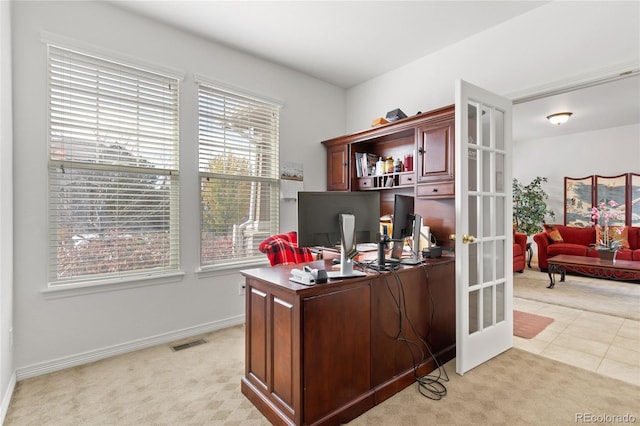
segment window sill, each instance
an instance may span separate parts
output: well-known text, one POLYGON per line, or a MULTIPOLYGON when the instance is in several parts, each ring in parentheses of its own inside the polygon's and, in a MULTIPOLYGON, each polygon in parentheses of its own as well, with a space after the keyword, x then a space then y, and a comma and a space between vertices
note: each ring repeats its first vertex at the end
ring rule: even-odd
POLYGON ((267 259, 257 259, 257 260, 223 264, 200 267, 195 273, 198 278, 205 278, 214 276, 227 275, 241 271, 239 270, 249 269, 257 267, 266 267, 270 266, 267 259))
POLYGON ((87 281, 79 283, 63 284, 53 284, 49 283, 48 288, 41 291, 45 299, 53 299, 78 296, 105 292, 123 290, 148 286, 169 284, 181 281, 185 274, 181 271, 172 273, 142 275, 95 281, 87 281))

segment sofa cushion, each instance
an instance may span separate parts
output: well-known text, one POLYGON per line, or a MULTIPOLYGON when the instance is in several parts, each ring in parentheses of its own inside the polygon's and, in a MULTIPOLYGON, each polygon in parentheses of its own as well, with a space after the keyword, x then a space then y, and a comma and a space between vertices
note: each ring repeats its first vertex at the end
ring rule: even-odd
POLYGON ((560 225, 556 225, 565 243, 575 244, 587 246, 595 244, 596 241, 595 236, 595 227, 577 227, 560 225))
POLYGON ((640 249, 636 249, 632 251, 632 260, 636 261, 640 261, 640 249))
POLYGON ((633 251, 629 249, 621 249, 616 252, 615 259, 618 260, 634 260, 633 257, 634 251, 633 251))
POLYGON ((640 227, 628 227, 628 237, 629 247, 631 250, 635 250, 640 249, 640 227))
POLYGON ((547 250, 548 257, 562 254, 580 256, 587 256, 588 247, 584 245, 567 243, 554 243, 549 246, 547 250))
POLYGON ((563 238, 556 226, 552 225, 549 225, 545 224, 544 227, 544 231, 553 243, 561 243, 563 242, 563 238))
MULTIPOLYGON (((623 248, 630 248, 630 246, 628 238, 629 228, 625 226, 609 226, 610 237, 615 240, 619 241, 623 248)), ((596 228, 596 245, 600 245, 600 241, 602 241, 604 232, 602 227, 599 224, 596 228)))

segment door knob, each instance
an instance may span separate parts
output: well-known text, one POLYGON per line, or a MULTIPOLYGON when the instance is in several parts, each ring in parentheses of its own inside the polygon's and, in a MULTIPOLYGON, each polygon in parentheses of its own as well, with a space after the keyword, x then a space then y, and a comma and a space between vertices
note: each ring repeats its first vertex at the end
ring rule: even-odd
POLYGON ((464 234, 462 240, 464 244, 472 243, 475 242, 475 237, 471 235, 468 235, 464 234))

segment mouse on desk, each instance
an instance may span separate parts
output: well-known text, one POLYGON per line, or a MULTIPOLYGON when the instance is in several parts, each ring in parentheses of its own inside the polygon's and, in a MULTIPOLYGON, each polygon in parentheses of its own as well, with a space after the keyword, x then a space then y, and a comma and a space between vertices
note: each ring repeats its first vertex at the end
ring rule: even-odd
POLYGON ((335 265, 340 264, 340 259, 338 258, 336 258, 332 260, 332 264, 335 265))

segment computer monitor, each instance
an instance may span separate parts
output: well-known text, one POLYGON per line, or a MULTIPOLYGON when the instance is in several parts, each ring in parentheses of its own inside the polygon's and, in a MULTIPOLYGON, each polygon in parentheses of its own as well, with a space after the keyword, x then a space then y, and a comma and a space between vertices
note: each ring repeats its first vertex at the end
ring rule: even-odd
POLYGON ((393 245, 391 256, 392 259, 397 259, 406 264, 415 264, 420 263, 419 249, 422 218, 414 213, 415 205, 414 197, 400 194, 395 194, 394 202, 393 223, 392 239, 393 245), (413 243, 410 258, 402 258, 402 252, 406 237, 413 236, 413 243))
POLYGON ((378 242, 380 230, 380 195, 378 191, 347 192, 325 192, 303 191, 298 193, 298 245, 302 247, 312 247, 316 246, 327 247, 341 246, 341 268, 339 273, 328 273, 329 277, 343 277, 364 275, 357 271, 353 271, 352 257, 355 251, 356 244, 378 242), (347 246, 342 245, 343 238, 347 246))
POLYGON ((414 197, 400 194, 395 194, 394 202, 393 221, 392 240, 401 240, 409 236, 413 235, 414 213, 414 197))

